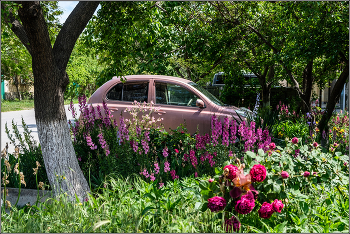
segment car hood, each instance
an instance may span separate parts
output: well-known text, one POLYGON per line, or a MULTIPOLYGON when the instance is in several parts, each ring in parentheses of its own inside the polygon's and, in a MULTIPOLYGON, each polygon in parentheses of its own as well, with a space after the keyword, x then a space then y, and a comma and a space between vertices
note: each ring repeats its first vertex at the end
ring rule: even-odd
POLYGON ((220 111, 221 113, 222 114, 231 115, 235 118, 239 118, 238 115, 242 118, 244 119, 248 116, 246 115, 252 115, 252 111, 244 107, 239 108, 234 106, 223 106, 220 111))

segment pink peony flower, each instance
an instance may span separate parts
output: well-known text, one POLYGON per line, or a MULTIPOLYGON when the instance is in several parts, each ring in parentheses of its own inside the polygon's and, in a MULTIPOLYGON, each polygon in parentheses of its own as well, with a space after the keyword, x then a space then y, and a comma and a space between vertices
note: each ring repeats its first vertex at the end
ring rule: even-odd
POLYGON ((296 137, 295 136, 292 140, 293 145, 294 144, 297 144, 298 142, 298 138, 296 137))
POLYGON ((281 213, 282 208, 283 210, 284 204, 282 202, 282 201, 275 199, 272 204, 273 210, 276 212, 281 213))
POLYGON ((208 200, 208 208, 213 212, 217 212, 223 210, 226 206, 227 203, 225 199, 222 197, 214 196, 216 197, 210 198, 208 200))
POLYGON ((273 205, 269 203, 265 202, 264 202, 258 212, 260 217, 266 219, 270 218, 271 216, 274 212, 273 205))
POLYGON ((208 180, 210 184, 211 183, 215 180, 210 178, 210 179, 208 180))
POLYGON ((316 142, 314 142, 313 145, 316 149, 318 147, 318 143, 316 142))
POLYGON ((247 214, 251 212, 255 206, 255 204, 254 195, 250 192, 249 194, 249 191, 247 195, 243 195, 240 200, 238 200, 235 206, 235 209, 238 213, 243 214, 247 214))
POLYGON ((269 146, 270 150, 274 150, 276 147, 275 142, 274 144, 273 142, 269 144, 269 146))
POLYGON ((233 216, 229 219, 226 219, 225 222, 225 228, 226 232, 233 232, 231 231, 237 232, 240 228, 241 224, 235 216, 233 216))
POLYGON ((266 177, 266 169, 263 165, 259 164, 257 164, 253 166, 250 171, 251 179, 252 182, 262 182, 266 177))
POLYGON ((232 198, 239 198, 237 197, 241 196, 242 192, 242 190, 238 187, 234 187, 229 193, 232 198))
POLYGON ((284 171, 281 172, 281 177, 284 179, 288 178, 289 176, 288 172, 284 171))
POLYGON ((307 177, 311 174, 309 173, 311 172, 305 171, 303 175, 305 177, 307 177))
POLYGON ((229 170, 229 176, 228 174, 227 178, 232 180, 235 178, 236 178, 237 175, 236 174, 238 170, 239 169, 235 166, 231 164, 226 166, 225 166, 223 170, 225 170, 227 167, 229 170))

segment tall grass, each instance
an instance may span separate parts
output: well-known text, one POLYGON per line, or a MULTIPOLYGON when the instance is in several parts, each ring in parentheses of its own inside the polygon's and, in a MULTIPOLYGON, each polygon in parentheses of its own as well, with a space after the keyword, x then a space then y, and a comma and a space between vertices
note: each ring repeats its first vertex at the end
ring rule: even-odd
MULTIPOLYGON (((147 183, 135 175, 125 180, 117 176, 110 176, 98 190, 89 197, 88 201, 70 202, 64 194, 45 203, 20 209, 15 208, 8 214, 2 210, 2 232, 33 232, 38 233, 53 232, 57 233, 63 232, 67 233, 80 232, 108 232, 113 233, 136 232, 170 233, 174 232, 191 233, 217 233, 224 232, 222 225, 222 220, 217 218, 220 213, 216 214, 209 211, 201 212, 198 205, 202 202, 199 189, 196 181, 203 178, 187 178, 170 182, 161 189, 157 189, 158 183, 147 183)), ((255 210, 249 214, 239 216, 242 226, 240 232, 332 232, 338 231, 347 233, 349 226, 349 195, 342 196, 338 191, 331 191, 325 192, 321 189, 315 188, 314 195, 302 203, 296 202, 291 198, 283 212, 266 220, 261 220, 255 210)))

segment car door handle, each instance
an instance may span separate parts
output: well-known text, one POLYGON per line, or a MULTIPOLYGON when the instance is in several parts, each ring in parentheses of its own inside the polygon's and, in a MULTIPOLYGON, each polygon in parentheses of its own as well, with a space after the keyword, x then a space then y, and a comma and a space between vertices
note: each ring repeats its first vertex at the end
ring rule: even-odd
POLYGON ((162 110, 159 110, 157 111, 158 115, 166 114, 166 112, 162 110))

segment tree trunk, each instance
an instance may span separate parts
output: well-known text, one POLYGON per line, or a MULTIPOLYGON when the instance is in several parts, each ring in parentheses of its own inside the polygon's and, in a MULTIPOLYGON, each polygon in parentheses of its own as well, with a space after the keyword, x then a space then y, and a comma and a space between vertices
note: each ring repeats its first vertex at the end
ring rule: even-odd
MULTIPOLYGON (((322 136, 323 130, 327 130, 326 132, 326 133, 328 137, 328 129, 327 129, 328 123, 331 117, 335 107, 337 101, 340 97, 341 92, 349 76, 349 64, 348 60, 343 71, 336 82, 329 97, 325 112, 320 121, 318 125, 320 135, 322 140, 323 138, 322 136)), ((325 146, 326 142, 324 140, 320 142, 323 144, 321 145, 325 146)))
MULTIPOLYGON (((47 174, 51 187, 56 195, 61 192, 67 192, 71 199, 74 199, 76 194, 80 200, 84 199, 90 190, 87 182, 79 166, 75 153, 69 131, 64 105, 64 91, 69 82, 69 78, 65 70, 70 56, 77 39, 92 16, 99 3, 100 2, 79 2, 66 21, 57 37, 53 48, 52 48, 47 27, 40 4, 40 2, 28 2, 22 1, 18 11, 20 22, 13 16, 12 10, 4 13, 5 21, 13 25, 11 29, 26 47, 32 56, 32 66, 34 78, 34 97, 35 115, 42 152, 47 174)), ((2 6, 3 11, 6 8, 2 6)))
POLYGON ((302 113, 305 114, 311 111, 311 103, 312 87, 314 78, 312 75, 313 64, 313 60, 311 60, 306 66, 303 73, 303 94, 301 94, 302 99, 303 97, 304 102, 301 103, 301 105, 302 113))
POLYGON ((16 88, 17 94, 20 102, 22 99, 21 94, 19 90, 19 80, 18 75, 15 75, 14 78, 14 84, 16 88))

